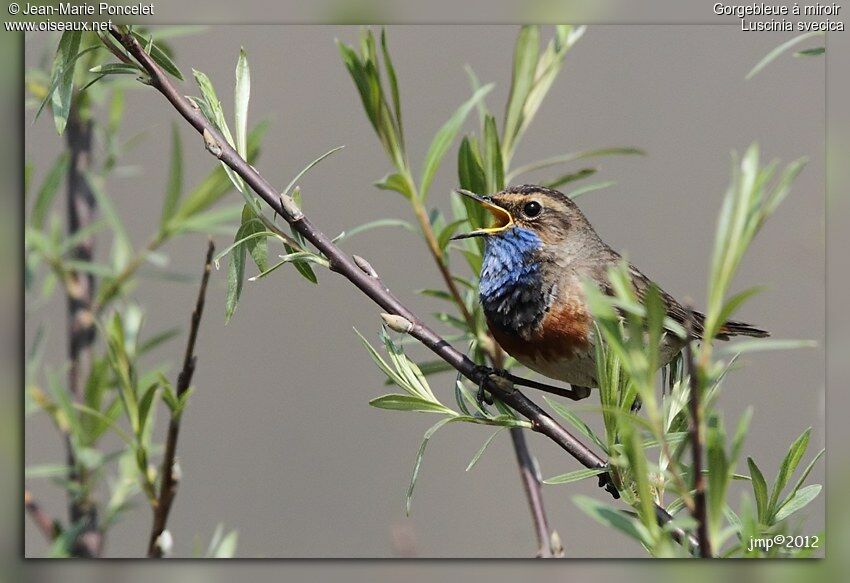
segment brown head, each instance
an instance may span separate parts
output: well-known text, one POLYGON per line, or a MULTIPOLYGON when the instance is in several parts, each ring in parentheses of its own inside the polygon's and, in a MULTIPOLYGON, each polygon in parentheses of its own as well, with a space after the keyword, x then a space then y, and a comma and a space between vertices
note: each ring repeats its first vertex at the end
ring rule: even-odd
POLYGON ((573 201, 564 194, 556 190, 536 185, 521 185, 511 187, 490 196, 481 197, 464 190, 458 190, 459 194, 472 198, 487 208, 494 218, 491 226, 458 236, 457 238, 495 236, 517 226, 535 233, 549 250, 558 250, 560 254, 581 255, 588 251, 597 251, 607 248, 601 241, 585 216, 573 201))

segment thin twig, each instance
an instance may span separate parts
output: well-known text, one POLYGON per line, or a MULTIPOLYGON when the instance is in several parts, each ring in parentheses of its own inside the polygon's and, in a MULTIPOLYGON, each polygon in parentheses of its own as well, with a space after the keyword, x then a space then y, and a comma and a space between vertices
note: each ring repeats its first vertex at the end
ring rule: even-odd
MULTIPOLYGON (((91 308, 94 295, 95 280, 93 275, 69 269, 66 283, 68 334, 68 391, 75 402, 82 400, 82 383, 91 366, 93 344, 95 336, 94 316, 91 308)), ((93 125, 91 119, 83 119, 80 113, 81 104, 78 98, 70 113, 66 129, 66 139, 70 157, 67 185, 68 236, 72 237, 92 223, 97 209, 95 199, 85 179, 85 174, 92 166, 92 155, 93 125)), ((80 526, 79 534, 72 543, 70 550, 72 555, 83 557, 99 557, 102 548, 103 534, 99 529, 96 508, 89 494, 87 470, 78 463, 70 439, 67 435, 65 441, 69 471, 68 480, 79 487, 69 489, 69 524, 80 526)), ((88 237, 77 244, 71 251, 72 258, 77 261, 87 263, 93 260, 94 237, 88 237)))
POLYGON ((29 490, 25 490, 24 497, 25 509, 49 543, 52 542, 58 536, 59 530, 57 522, 50 518, 40 505, 34 498, 29 490))
MULTIPOLYGON (((185 99, 162 70, 127 31, 112 28, 111 33, 151 76, 150 82, 171 104, 183 118, 199 132, 215 142, 215 155, 239 175, 268 205, 329 259, 329 268, 347 279, 387 313, 401 316, 413 324, 408 333, 474 383, 483 385, 485 389, 530 421, 532 430, 546 436, 587 468, 600 469, 607 468, 607 463, 510 383, 483 373, 476 364, 426 325, 405 306, 375 277, 362 269, 321 231, 286 197, 282 197, 278 191, 230 146, 218 130, 185 99)), ((615 498, 619 498, 619 494, 607 473, 599 475, 600 484, 615 498)), ((663 508, 655 507, 660 521, 669 522, 672 518, 663 508)))
POLYGON ((694 490, 692 515, 697 524, 697 536, 699 555, 703 558, 712 557, 711 544, 708 532, 705 481, 702 469, 702 453, 704 441, 704 433, 702 425, 702 413, 700 403, 700 389, 701 385, 692 347, 693 340, 694 318, 692 310, 688 307, 686 324, 687 342, 685 349, 690 385, 689 403, 690 421, 689 431, 692 450, 692 471, 694 478, 694 490))
MULTIPOLYGON (((154 558, 163 556, 164 549, 158 544, 159 536, 165 531, 170 510, 177 491, 179 477, 175 476, 176 450, 180 427, 182 412, 172 413, 169 425, 161 471, 161 481, 159 495, 153 508, 153 522, 149 539, 148 556, 154 558)), ((212 260, 215 248, 211 238, 207 250, 202 278, 196 302, 191 318, 191 325, 182 367, 177 379, 176 395, 178 403, 190 386, 196 363, 195 346, 205 303, 205 298, 211 271, 212 260)))

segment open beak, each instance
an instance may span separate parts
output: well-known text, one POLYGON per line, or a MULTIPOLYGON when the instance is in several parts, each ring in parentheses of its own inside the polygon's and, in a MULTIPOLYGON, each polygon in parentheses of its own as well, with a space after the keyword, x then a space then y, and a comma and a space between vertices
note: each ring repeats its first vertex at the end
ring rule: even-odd
POLYGON ((509 212, 503 208, 495 204, 487 197, 482 197, 464 189, 456 189, 455 192, 471 199, 484 207, 491 213, 494 218, 494 224, 490 227, 477 229, 468 233, 455 236, 450 239, 453 240, 464 239, 466 238, 487 236, 499 233, 511 228, 514 224, 513 218, 509 212))

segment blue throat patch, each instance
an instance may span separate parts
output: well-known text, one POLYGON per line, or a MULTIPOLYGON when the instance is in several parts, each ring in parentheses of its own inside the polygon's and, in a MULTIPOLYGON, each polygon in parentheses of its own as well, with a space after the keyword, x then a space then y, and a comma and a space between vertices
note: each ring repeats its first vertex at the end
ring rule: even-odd
POLYGON ((529 326, 533 327, 538 323, 545 310, 545 297, 539 263, 533 255, 543 246, 540 238, 532 231, 514 226, 502 234, 488 236, 485 241, 485 251, 479 281, 479 294, 483 309, 489 321, 508 332, 518 333, 529 326))

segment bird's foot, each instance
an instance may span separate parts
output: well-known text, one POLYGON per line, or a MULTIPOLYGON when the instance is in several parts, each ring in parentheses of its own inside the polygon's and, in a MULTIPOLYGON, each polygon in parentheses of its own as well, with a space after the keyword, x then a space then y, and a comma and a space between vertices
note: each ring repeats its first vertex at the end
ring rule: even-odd
POLYGON ((478 391, 476 397, 479 406, 483 408, 485 404, 489 405, 493 405, 493 400, 492 396, 488 394, 484 387, 487 378, 494 374, 496 375, 503 376, 508 372, 503 369, 498 369, 485 365, 476 365, 476 371, 478 379, 478 391))

